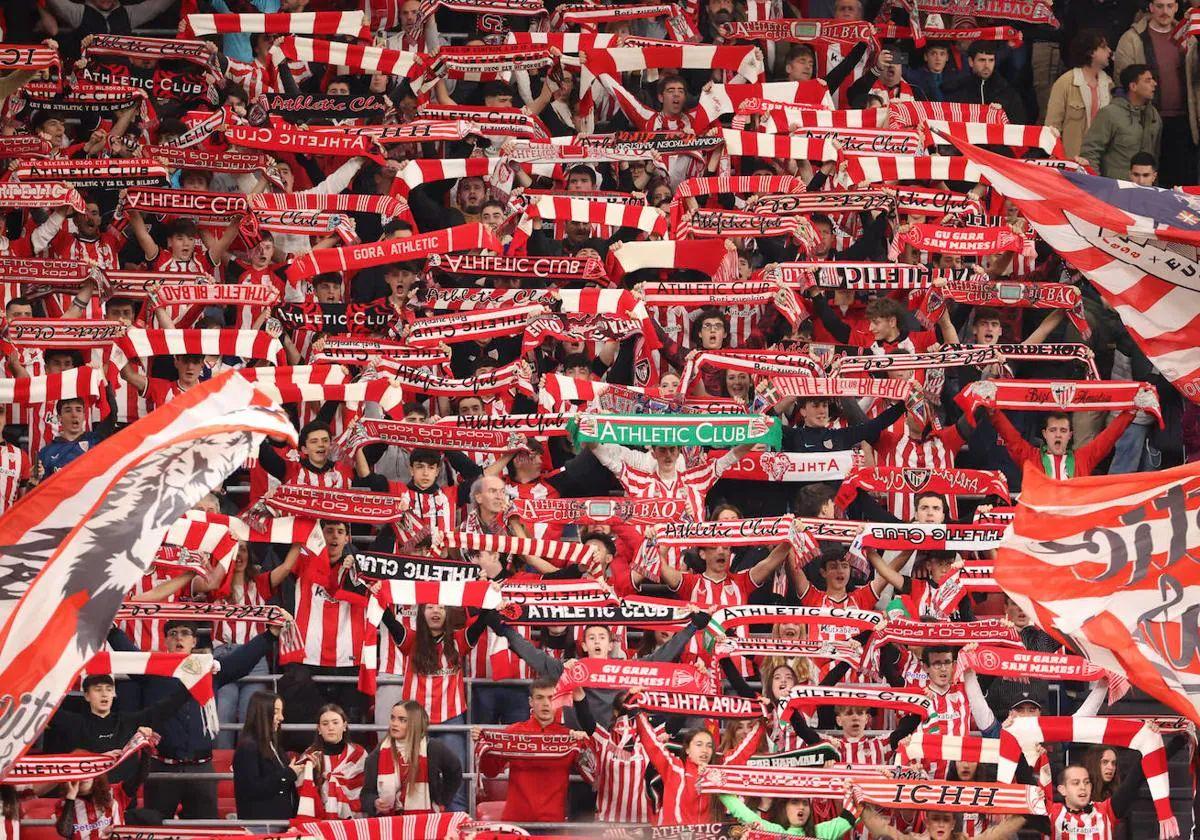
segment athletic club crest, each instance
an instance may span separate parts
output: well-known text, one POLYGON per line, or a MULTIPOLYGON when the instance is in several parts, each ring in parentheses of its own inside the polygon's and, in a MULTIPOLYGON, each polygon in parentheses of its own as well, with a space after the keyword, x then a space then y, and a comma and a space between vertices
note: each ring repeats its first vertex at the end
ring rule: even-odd
POLYGON ((771 481, 782 481, 791 468, 791 461, 785 454, 773 452, 761 452, 759 458, 760 464, 764 472, 771 481))
POLYGON ((1069 406, 1073 403, 1076 391, 1076 384, 1069 382, 1058 382, 1050 384, 1049 387, 1054 403, 1061 408, 1065 408, 1069 406))
POLYGON ((918 493, 928 484, 931 477, 931 471, 928 469, 910 469, 904 469, 903 475, 904 481, 913 493, 918 493))

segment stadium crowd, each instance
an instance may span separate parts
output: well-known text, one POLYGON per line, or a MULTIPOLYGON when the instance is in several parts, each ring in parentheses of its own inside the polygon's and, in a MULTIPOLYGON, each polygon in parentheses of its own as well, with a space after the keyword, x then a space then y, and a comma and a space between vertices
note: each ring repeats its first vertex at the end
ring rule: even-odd
POLYGON ((372 0, 366 13, 333 0, 52 0, 3 4, 0 275, 7 423, 0 453, 3 510, 129 425, 222 375, 246 376, 288 407, 300 446, 272 439, 172 529, 108 635, 110 651, 52 718, 35 754, 120 753, 106 773, 1 786, 6 837, 15 838, 34 801, 54 803, 55 831, 66 840, 107 840, 127 825, 234 817, 245 825, 476 810, 454 833, 516 831, 496 824, 695 826, 693 836, 864 838, 1151 838, 1159 827, 1131 824, 1134 805, 1152 799, 1165 838, 1172 818, 1163 758, 1195 746, 1194 730, 1085 660, 999 588, 991 564, 1028 470, 1057 479, 1154 471, 1200 458, 1200 411, 1171 384, 1113 306, 958 154, 964 139, 1009 158, 1194 194, 1200 159, 1200 13, 1169 0, 936 0, 700 0, 634 5, 503 0, 372 0), (219 793, 215 758, 232 751, 233 800, 219 793))

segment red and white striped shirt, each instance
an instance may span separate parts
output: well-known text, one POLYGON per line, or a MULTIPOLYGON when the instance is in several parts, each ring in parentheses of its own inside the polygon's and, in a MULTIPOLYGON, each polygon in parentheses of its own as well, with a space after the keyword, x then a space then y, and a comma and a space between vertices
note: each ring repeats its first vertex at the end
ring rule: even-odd
POLYGON ((437 641, 438 667, 432 674, 419 674, 411 661, 416 642, 416 632, 407 633, 400 650, 407 657, 409 666, 405 671, 402 691, 405 699, 417 701, 428 711, 430 724, 439 724, 466 712, 465 684, 463 666, 466 662, 470 651, 465 630, 459 630, 448 639, 444 636, 437 641), (443 646, 448 642, 456 646, 459 660, 457 665, 450 665, 443 646))
POLYGON ((735 459, 728 453, 717 458, 710 456, 702 463, 687 467, 681 454, 675 475, 667 481, 659 474, 657 463, 648 452, 640 452, 617 445, 599 444, 593 451, 599 461, 615 475, 630 496, 637 498, 674 498, 683 500, 688 505, 688 512, 697 520, 704 519, 705 499, 708 491, 735 459))
POLYGON ((326 667, 345 667, 358 665, 363 644, 365 609, 363 604, 337 599, 326 586, 336 584, 329 573, 322 579, 322 570, 313 568, 323 562, 324 555, 320 558, 304 554, 297 582, 295 620, 303 641, 302 663, 326 667))
MULTIPOLYGON (((971 715, 969 701, 961 683, 950 686, 946 691, 940 691, 932 684, 927 685, 927 692, 933 702, 935 716, 932 720, 921 725, 921 730, 945 736, 966 736, 970 734, 971 724, 971 715)), ((930 761, 926 763, 934 779, 945 779, 949 766, 949 761, 930 761)))
POLYGON ((366 749, 357 744, 346 740, 344 749, 333 756, 322 751, 319 755, 321 760, 321 784, 318 792, 326 815, 344 817, 362 813, 361 795, 365 774, 366 749))
POLYGON ((1118 821, 1112 811, 1110 800, 1091 804, 1088 810, 1077 812, 1069 811, 1063 803, 1053 802, 1048 803, 1049 812, 1052 828, 1051 840, 1112 840, 1114 827, 1118 821))
POLYGON ((855 764, 881 765, 890 763, 894 750, 887 736, 862 736, 857 739, 852 739, 843 737, 840 752, 842 762, 855 764))
POLYGON ((333 463, 331 469, 323 470, 314 469, 302 460, 288 461, 286 469, 286 480, 284 484, 319 487, 329 489, 346 489, 350 487, 354 476, 353 470, 347 465, 340 462, 333 463))
POLYGON ((6 510, 15 502, 19 492, 21 482, 29 479, 31 471, 31 459, 27 453, 14 445, 7 443, 0 443, 0 512, 6 510))
MULTIPOLYGON (((884 430, 880 435, 875 448, 880 466, 911 468, 949 469, 954 467, 954 457, 965 442, 954 425, 934 432, 924 439, 917 439, 910 436, 907 423, 902 420, 902 432, 898 434, 892 430, 884 430)), ((915 495, 907 493, 888 494, 887 505, 893 514, 903 522, 911 521, 915 512, 915 495)), ((951 516, 955 513, 951 497, 951 516)))
MULTIPOLYGON (((127 634, 139 650, 147 652, 166 650, 164 628, 166 621, 161 619, 129 619, 119 623, 120 628, 127 634)), ((149 591, 158 585, 179 577, 177 572, 171 572, 152 567, 148 574, 143 575, 132 595, 138 595, 149 591)), ((190 600, 177 594, 161 600, 162 604, 190 600)))
MULTIPOLYGON (((270 572, 263 572, 240 585, 234 584, 225 603, 252 606, 265 606, 271 596, 270 572)), ((239 645, 247 643, 252 638, 266 630, 266 625, 260 622, 250 622, 218 621, 213 624, 212 637, 214 644, 224 644, 239 645)))
POLYGON ((615 733, 599 725, 591 737, 591 747, 595 757, 596 818, 598 822, 627 823, 647 823, 649 819, 649 805, 646 795, 645 773, 650 763, 644 747, 633 735, 632 729, 622 721, 615 725, 615 733))
POLYGON ((114 827, 123 825, 123 810, 118 796, 114 793, 107 807, 98 806, 91 798, 80 797, 73 800, 64 800, 60 805, 60 814, 63 808, 71 807, 74 811, 71 819, 72 831, 71 840, 104 840, 111 834, 114 827))

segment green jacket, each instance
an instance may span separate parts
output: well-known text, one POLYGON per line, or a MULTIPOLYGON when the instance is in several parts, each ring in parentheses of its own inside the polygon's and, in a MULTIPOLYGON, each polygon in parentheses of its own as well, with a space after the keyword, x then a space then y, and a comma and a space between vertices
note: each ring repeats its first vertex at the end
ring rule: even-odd
MULTIPOLYGON (((729 814, 743 824, 756 826, 764 830, 789 835, 808 836, 805 828, 786 828, 781 825, 765 820, 747 806, 741 797, 729 794, 718 795, 729 814)), ((841 816, 815 825, 814 836, 820 840, 838 840, 853 828, 853 821, 841 816)))
POLYGON ((1162 123, 1161 118, 1152 103, 1135 109, 1126 98, 1112 98, 1109 104, 1100 109, 1084 137, 1080 152, 1103 177, 1128 180, 1131 157, 1139 151, 1146 151, 1158 158, 1162 123))

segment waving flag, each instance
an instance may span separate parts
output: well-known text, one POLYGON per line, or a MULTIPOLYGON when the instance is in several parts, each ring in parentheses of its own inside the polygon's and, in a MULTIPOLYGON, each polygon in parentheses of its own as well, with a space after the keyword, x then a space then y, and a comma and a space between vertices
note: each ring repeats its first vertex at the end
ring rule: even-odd
POLYGON ((1067 172, 1026 164, 979 149, 965 141, 949 138, 971 162, 980 167, 984 178, 1028 218, 1039 235, 1094 284, 1108 304, 1116 310, 1131 335, 1162 374, 1191 400, 1200 402, 1200 321, 1200 262, 1196 250, 1200 243, 1200 197, 1076 172, 1067 172))
POLYGON ((267 435, 296 442, 296 434, 285 413, 242 377, 229 372, 197 386, 102 443, 49 478, 0 517, 0 780, 38 737, 82 666, 101 648, 125 595, 149 568, 170 526, 243 463, 267 435))
POLYGON ((1133 684, 1200 724, 1200 637, 1196 632, 1200 605, 1200 464, 1195 463, 1159 472, 1098 476, 1056 482, 1028 464, 1012 530, 1002 543, 995 564, 995 580, 1042 629, 1074 642, 1091 662, 1114 673, 1125 675, 1133 684))

